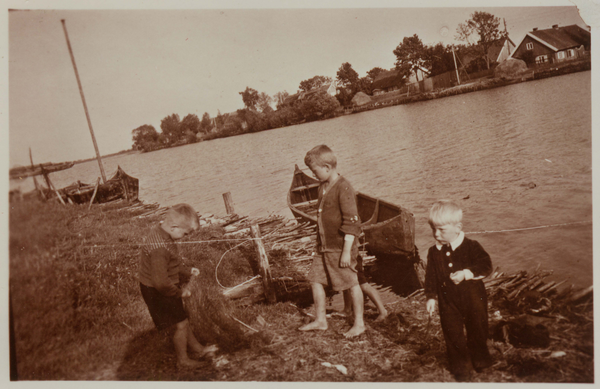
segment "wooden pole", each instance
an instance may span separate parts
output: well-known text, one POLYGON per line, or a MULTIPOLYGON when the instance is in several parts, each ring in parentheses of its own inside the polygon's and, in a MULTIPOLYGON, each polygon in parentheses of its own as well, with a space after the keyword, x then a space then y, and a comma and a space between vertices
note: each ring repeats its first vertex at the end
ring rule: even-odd
POLYGON ((56 189, 50 180, 49 176, 47 172, 44 172, 44 170, 42 167, 42 172, 43 176, 45 179, 49 189, 54 191, 60 201, 63 205, 66 205, 62 197, 56 189))
POLYGON ((455 52, 454 53, 454 48, 452 45, 452 50, 453 56, 455 67, 457 78, 458 83, 460 86, 460 81, 459 74, 457 66, 455 52))
POLYGON ((223 194, 224 201, 225 203, 226 211, 228 215, 235 214, 232 197, 230 192, 228 192, 223 194))
POLYGON ((262 240, 259 227, 257 224, 250 226, 250 232, 254 242, 258 258, 259 266, 259 272, 263 280, 263 287, 265 296, 268 303, 276 303, 276 296, 275 292, 273 288, 271 275, 270 268, 267 255, 262 240))
MULTIPOLYGON (((42 190, 38 184, 37 180, 35 176, 33 176, 33 179, 36 190, 38 191, 44 200, 46 200, 46 197, 42 190)), ((34 164, 33 162, 31 148, 29 148, 29 153, 30 161, 32 169, 34 168, 34 164)))
POLYGON ((64 19, 61 19, 61 21, 66 39, 68 48, 74 69, 77 81, 85 112, 90 132, 95 150, 101 174, 103 183, 106 183, 106 178, 102 163, 101 158, 92 126, 83 91, 76 65, 75 60, 70 43, 64 19))
POLYGON ((88 209, 88 211, 91 207, 94 200, 96 196, 97 191, 99 187, 100 181, 100 177, 98 177, 94 191, 89 204, 88 209))

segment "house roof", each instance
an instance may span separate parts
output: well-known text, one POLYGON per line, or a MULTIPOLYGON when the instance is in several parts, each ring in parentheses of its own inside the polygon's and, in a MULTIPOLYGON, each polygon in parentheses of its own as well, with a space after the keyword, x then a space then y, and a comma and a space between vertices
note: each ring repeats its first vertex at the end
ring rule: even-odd
POLYGON ((373 90, 380 89, 384 89, 398 85, 398 81, 396 78, 398 74, 398 70, 385 70, 380 72, 373 82, 372 88, 373 90))
POLYGON ((577 25, 573 25, 561 27, 555 25, 553 28, 541 30, 535 30, 526 34, 554 51, 559 51, 583 45, 585 46, 589 46, 590 40, 590 33, 577 25))
POLYGON ((497 61, 499 56, 505 45, 506 40, 513 46, 511 47, 515 47, 515 45, 510 38, 503 38, 493 42, 493 44, 489 47, 488 52, 487 54, 489 59, 493 61, 497 61))

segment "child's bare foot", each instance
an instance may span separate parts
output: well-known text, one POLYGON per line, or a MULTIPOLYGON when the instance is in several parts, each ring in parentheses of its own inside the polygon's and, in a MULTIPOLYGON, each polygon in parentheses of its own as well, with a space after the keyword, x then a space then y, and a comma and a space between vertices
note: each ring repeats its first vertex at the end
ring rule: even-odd
POLYGON ((349 331, 343 334, 345 336, 343 337, 350 338, 355 337, 361 334, 365 331, 365 329, 364 325, 362 326, 360 326, 354 325, 349 331))
POLYGON ((329 329, 328 328, 327 322, 324 322, 314 321, 310 323, 303 326, 298 329, 301 331, 324 330, 325 330, 329 329))
POLYGON ((388 315, 387 309, 386 311, 385 309, 381 311, 379 315, 375 320, 375 322, 380 322, 385 320, 388 315))
POLYGON ((209 345, 204 347, 198 348, 194 348, 192 352, 193 352, 193 356, 198 359, 203 358, 213 358, 218 350, 218 346, 214 345, 209 345))
POLYGON ((178 367, 183 368, 191 369, 195 369, 201 367, 202 363, 188 358, 186 359, 178 360, 178 367))

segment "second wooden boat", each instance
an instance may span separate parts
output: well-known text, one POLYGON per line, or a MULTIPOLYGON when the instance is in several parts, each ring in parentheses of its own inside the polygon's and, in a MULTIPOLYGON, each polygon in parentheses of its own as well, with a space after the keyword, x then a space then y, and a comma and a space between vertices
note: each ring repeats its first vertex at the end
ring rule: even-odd
MULTIPOLYGON (((386 201, 358 192, 356 196, 357 206, 366 245, 367 252, 378 257, 399 255, 406 256, 412 256, 416 254, 415 237, 415 223, 413 214, 404 208, 386 201)), ((296 164, 293 179, 287 198, 288 206, 295 217, 302 222, 317 223, 317 206, 319 181, 303 172, 296 164)))

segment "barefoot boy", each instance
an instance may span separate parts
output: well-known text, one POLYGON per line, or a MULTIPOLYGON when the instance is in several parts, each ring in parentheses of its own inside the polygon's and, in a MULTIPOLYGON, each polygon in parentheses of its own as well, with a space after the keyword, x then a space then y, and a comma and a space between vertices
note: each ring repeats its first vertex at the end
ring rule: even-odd
POLYGON ((317 247, 319 255, 315 256, 308 277, 310 281, 316 310, 316 320, 298 329, 302 331, 324 330, 328 328, 326 317, 324 285, 330 285, 334 291, 340 291, 349 290, 352 301, 354 316, 354 322, 352 328, 343 335, 348 338, 360 335, 365 329, 363 319, 363 296, 358 281, 356 268, 358 251, 357 238, 360 233, 360 226, 354 190, 348 181, 336 171, 337 161, 335 156, 330 148, 324 145, 320 145, 309 151, 305 157, 305 163, 321 183, 319 190, 317 222, 317 247))
MULTIPOLYGON (((155 227, 146 237, 140 253, 140 265, 139 276, 141 292, 157 330, 163 330, 175 325, 173 340, 179 365, 185 367, 197 367, 200 363, 188 358, 187 347, 200 357, 217 351, 215 346, 202 346, 195 338, 190 328, 187 314, 183 306, 182 297, 189 297, 191 293, 188 289, 180 289, 180 276, 189 277, 190 269, 185 273, 181 267, 181 260, 177 253, 177 248, 174 241, 182 238, 199 227, 199 220, 197 214, 192 207, 187 204, 176 204, 167 211, 163 223, 155 227)), ((190 273, 195 276, 199 273, 198 269, 192 268, 190 273)))
POLYGON ((491 365, 491 359, 487 346, 488 324, 487 298, 484 283, 480 280, 492 272, 492 266, 490 257, 478 242, 465 237, 462 227, 462 210, 453 202, 446 200, 440 200, 433 205, 430 211, 429 221, 436 243, 428 251, 425 283, 426 307, 430 315, 434 312, 436 296, 438 300, 440 320, 446 344, 450 370, 458 381, 469 380, 473 369, 479 371, 491 365))

